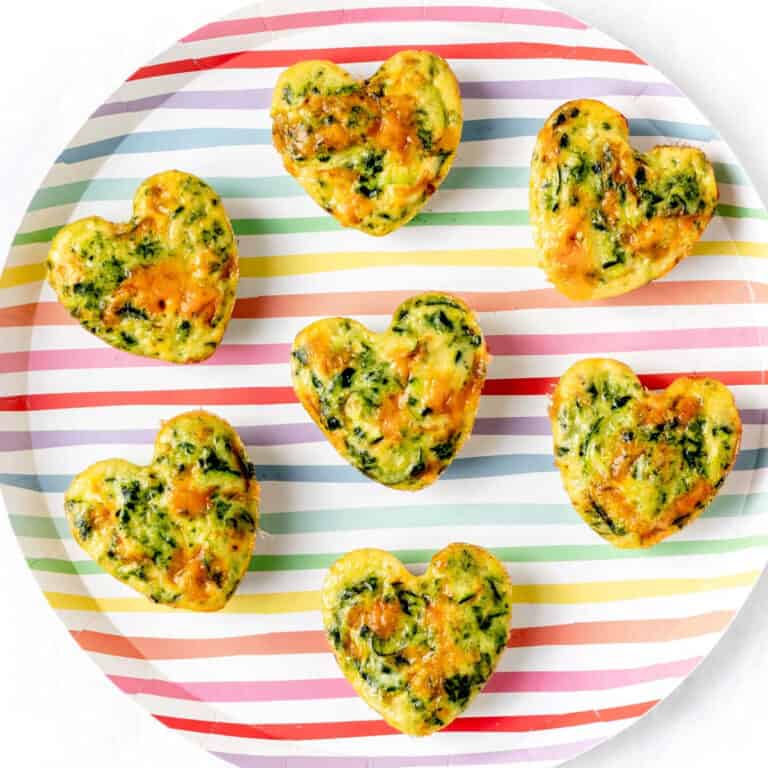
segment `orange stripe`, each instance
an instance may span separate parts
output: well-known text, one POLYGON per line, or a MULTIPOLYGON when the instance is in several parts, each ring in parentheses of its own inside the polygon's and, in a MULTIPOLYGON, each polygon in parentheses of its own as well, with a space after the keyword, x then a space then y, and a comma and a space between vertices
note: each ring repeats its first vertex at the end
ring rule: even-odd
POLYGON ((508 647, 528 647, 552 645, 565 645, 627 643, 660 642, 684 639, 722 631, 735 615, 733 611, 718 611, 685 618, 590 622, 512 629, 508 647))
MULTIPOLYGON (((329 649, 323 631, 282 632, 236 637, 214 638, 174 638, 130 637, 83 630, 70 633, 83 650, 119 657, 156 660, 183 659, 253 655, 324 653, 329 649)), ((734 614, 729 611, 720 611, 683 618, 622 621, 590 622, 512 629, 508 647, 531 647, 535 646, 659 642, 683 639, 721 631, 727 626, 734 614)))
MULTIPOLYGON (((660 283, 652 283, 625 295, 597 302, 575 303, 551 288, 520 291, 488 292, 457 292, 476 312, 510 311, 524 309, 561 309, 587 307, 638 306, 652 305, 661 306, 768 303, 768 285, 738 281, 707 280, 660 283)), ((358 314, 391 314, 400 303, 414 294, 414 290, 404 291, 386 291, 366 293, 350 292, 265 296, 239 299, 232 317, 243 319, 258 318, 358 314)))
MULTIPOLYGON (((553 289, 495 292, 461 292, 457 293, 477 312, 508 311, 522 309, 556 309, 615 306, 664 306, 768 303, 768 284, 712 280, 708 281, 687 281, 649 284, 628 294, 598 302, 574 303, 553 289)), ((390 315, 397 305, 414 294, 410 291, 344 292, 264 296, 238 299, 232 317, 239 319, 257 319, 287 317, 348 315, 390 315)), ((0 308, 0 327, 59 325, 77 324, 60 304, 53 302, 40 302, 0 308)))
POLYGON ((70 633, 83 650, 119 657, 159 660, 201 658, 252 655, 319 653, 329 650, 323 631, 282 632, 248 636, 217 638, 179 638, 128 637, 83 630, 70 633))

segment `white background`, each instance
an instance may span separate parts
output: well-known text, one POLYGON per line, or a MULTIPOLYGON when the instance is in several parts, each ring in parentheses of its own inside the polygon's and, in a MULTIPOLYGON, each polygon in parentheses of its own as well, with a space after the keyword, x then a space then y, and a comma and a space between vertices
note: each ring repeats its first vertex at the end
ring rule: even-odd
MULTIPOLYGON (((10 0, 4 4, 0 33, 0 176, 4 188, 0 210, 0 265, 29 200, 56 156, 88 116, 132 72, 189 31, 238 7, 237 0, 134 0, 121 4, 108 0, 10 0)), ((80 768, 143 768, 147 766, 210 768, 220 764, 184 739, 161 726, 116 690, 74 644, 45 602, 16 545, 6 517, 0 512, 0 767, 27 768, 76 765, 80 768)), ((552 4, 581 18, 630 46, 674 81, 698 104, 739 156, 766 202, 768 198, 768 10, 763 1, 731 0, 716 3, 705 0, 557 0, 552 4)), ((764 577, 723 641, 687 682, 636 726, 569 765, 575 768, 635 767, 678 768, 762 767, 768 765, 767 703, 768 677, 768 578, 764 577)))

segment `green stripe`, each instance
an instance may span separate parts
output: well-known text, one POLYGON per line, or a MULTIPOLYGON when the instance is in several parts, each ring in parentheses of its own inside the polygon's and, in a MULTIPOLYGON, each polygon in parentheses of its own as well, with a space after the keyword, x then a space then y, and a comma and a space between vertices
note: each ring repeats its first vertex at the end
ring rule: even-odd
MULTIPOLYGON (((619 549, 606 544, 584 545, 562 545, 490 548, 491 552, 502 561, 518 563, 599 561, 661 557, 707 555, 744 551, 751 548, 768 546, 768 536, 754 536, 744 538, 670 542, 663 542, 650 549, 619 549)), ((313 570, 326 569, 345 553, 339 552, 325 554, 317 553, 278 555, 256 555, 252 557, 248 571, 263 572, 313 570)), ((94 561, 73 561, 51 558, 27 558, 29 568, 38 571, 74 575, 89 575, 100 574, 104 572, 94 561)), ((427 563, 434 553, 434 549, 393 550, 392 553, 405 564, 418 564, 427 563)))
MULTIPOLYGON (((234 232, 239 236, 248 236, 324 232, 342 230, 341 225, 332 217, 328 216, 263 219, 233 219, 234 232)), ((407 226, 522 226, 528 224, 528 212, 524 210, 512 210, 427 213, 419 213, 407 226)), ((12 244, 16 246, 50 242, 61 227, 57 226, 17 234, 12 244)), ((720 216, 740 219, 749 218, 767 220, 768 214, 764 209, 750 208, 721 204, 716 211, 720 216)))
POLYGON ((442 189, 491 189, 524 188, 528 187, 529 171, 528 167, 504 166, 495 167, 487 166, 485 167, 454 167, 441 185, 442 189))
MULTIPOLYGON (((277 535, 284 534, 329 532, 338 531, 471 525, 476 526, 546 525, 581 524, 581 520, 570 505, 536 504, 435 504, 391 507, 362 507, 261 514, 260 527, 266 532, 277 535)), ((10 514, 11 524, 17 536, 46 539, 71 539, 66 519, 62 517, 31 516, 10 514)), ((701 517, 710 518, 734 517, 764 512, 768 503, 768 493, 760 493, 747 496, 737 495, 717 496, 701 517)))
MULTIPOLYGON (((234 232, 239 236, 322 232, 342 230, 342 226, 331 216, 315 217, 262 219, 233 219, 234 232)), ((481 226, 520 226, 528 223, 528 214, 526 210, 502 210, 498 211, 453 212, 439 213, 420 213, 411 221, 411 226, 454 226, 458 225, 481 226)))
POLYGON ((10 514, 9 516, 12 527, 17 536, 47 539, 67 539, 72 538, 65 518, 55 517, 57 518, 10 514))
MULTIPOLYGON (((516 563, 598 561, 652 557, 683 556, 718 554, 739 551, 755 547, 768 546, 768 536, 754 536, 737 539, 723 539, 677 542, 663 542, 650 549, 619 549, 607 544, 583 545, 561 545, 488 548, 501 561, 516 563)), ((325 554, 255 555, 251 561, 249 571, 270 571, 326 569, 345 553, 325 554)), ((406 564, 420 564, 429 562, 435 550, 420 549, 416 550, 396 550, 391 552, 406 564)))
MULTIPOLYGON (((115 178, 81 181, 39 189, 28 206, 28 211, 36 211, 51 207, 85 201, 102 201, 131 200, 142 179, 138 178, 115 178)), ((479 167, 454 167, 442 185, 443 189, 492 189, 525 188, 528 183, 529 168, 522 166, 483 166, 479 167)), ((223 198, 263 198, 300 196, 304 194, 299 184, 290 176, 281 175, 269 177, 210 177, 206 179, 223 198)), ((718 162, 713 164, 717 181, 729 184, 749 185, 749 181, 740 166, 718 162)))
MULTIPOLYGON (((143 179, 139 178, 116 178, 74 182, 40 189, 34 196, 28 208, 29 212, 57 206, 87 201, 130 201, 143 179)), ((267 177, 250 178, 228 177, 207 177, 207 181, 221 197, 231 199, 257 198, 294 197, 305 195, 304 191, 296 180, 286 175, 267 177)), ((443 189, 491 189, 526 188, 528 183, 528 167, 488 167, 454 167, 442 185, 443 189)))
POLYGON ((13 240, 12 245, 17 246, 41 243, 47 243, 51 241, 62 227, 60 224, 59 226, 50 227, 23 233, 18 233, 13 240))
POLYGON ((724 217, 735 218, 748 218, 768 220, 768 213, 765 209, 759 208, 749 208, 726 204, 719 204, 717 207, 717 214, 724 217))
POLYGON ((715 174, 716 180, 721 183, 747 186, 751 186, 749 180, 746 174, 739 166, 731 164, 719 162, 712 163, 715 174))
POLYGON ((52 558, 26 558, 30 569, 37 571, 70 575, 89 575, 104 574, 103 569, 95 562, 90 560, 82 561, 74 561, 52 558))

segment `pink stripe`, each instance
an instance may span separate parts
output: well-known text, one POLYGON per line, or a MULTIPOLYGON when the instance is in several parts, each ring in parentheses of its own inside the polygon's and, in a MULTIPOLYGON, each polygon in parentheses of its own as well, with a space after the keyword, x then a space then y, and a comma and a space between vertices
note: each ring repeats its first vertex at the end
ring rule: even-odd
POLYGON ((177 699, 211 702, 247 702, 350 698, 356 695, 352 687, 346 679, 326 679, 252 682, 244 681, 222 682, 197 682, 175 683, 166 680, 136 678, 110 675, 109 679, 127 694, 145 694, 177 699))
POLYGON ((756 347, 765 345, 767 328, 761 327, 678 329, 672 330, 566 334, 508 335, 487 336, 490 352, 497 355, 538 355, 584 353, 593 354, 636 351, 707 348, 756 347))
POLYGON ((376 22, 408 22, 431 21, 488 23, 586 29, 586 25, 569 15, 556 11, 499 7, 465 6, 396 7, 340 9, 228 20, 220 21, 204 26, 181 40, 186 43, 223 37, 302 28, 376 22))
MULTIPOLYGON (((249 702, 353 698, 356 694, 348 681, 344 678, 278 681, 199 682, 175 683, 163 680, 114 676, 108 676, 121 690, 129 694, 144 694, 176 699, 210 702, 249 702)), ((623 670, 538 671, 524 672, 496 672, 484 688, 485 693, 567 692, 613 689, 669 678, 681 678, 690 673, 700 661, 699 657, 679 661, 623 670)))
MULTIPOLYGON (((100 347, 89 349, 38 350, 0 354, 0 373, 27 371, 60 370, 75 370, 99 368, 123 368, 168 366, 172 364, 159 360, 137 356, 109 347, 100 347)), ((283 363, 288 360, 290 353, 290 344, 261 344, 259 345, 223 345, 204 363, 208 365, 249 365, 283 363)))
MULTIPOLYGON (((549 355, 583 353, 594 354, 637 351, 708 348, 756 347, 767 344, 768 328, 754 326, 750 327, 692 329, 606 333, 495 335, 487 337, 490 353, 500 356, 515 355, 549 355)), ((171 364, 158 360, 136 356, 108 347, 88 349, 40 350, 0 353, 0 373, 53 370, 76 370, 102 368, 153 367, 171 364)), ((205 365, 258 365, 287 363, 290 353, 290 344, 243 344, 221 346, 205 365)))
POLYGON ((701 658, 693 658, 679 661, 623 670, 544 671, 522 672, 497 672, 490 680, 484 690, 487 693, 546 692, 569 692, 613 689, 662 679, 683 677, 689 674, 700 662, 701 658))

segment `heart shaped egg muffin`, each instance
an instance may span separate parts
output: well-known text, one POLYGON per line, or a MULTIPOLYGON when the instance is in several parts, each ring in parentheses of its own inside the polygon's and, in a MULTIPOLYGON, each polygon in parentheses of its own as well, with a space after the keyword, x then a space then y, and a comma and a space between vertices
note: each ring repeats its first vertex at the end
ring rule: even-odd
POLYGON ((648 393, 630 367, 610 359, 587 359, 574 364, 561 378, 553 394, 550 412, 554 441, 554 454, 566 490, 576 510, 595 531, 619 548, 650 547, 693 521, 712 500, 733 466, 738 452, 743 427, 731 393, 721 382, 707 378, 678 378, 664 392, 648 393))
POLYGON ((86 329, 114 347, 136 354, 178 363, 197 362, 210 356, 220 343, 232 313, 239 274, 236 245, 230 221, 218 195, 201 179, 180 171, 166 171, 146 179, 135 192, 132 219, 126 223, 115 224, 98 217, 85 218, 64 226, 54 237, 47 260, 48 279, 62 304, 86 329))
POLYGON ((150 466, 138 466, 121 459, 101 460, 75 477, 65 495, 65 511, 74 539, 105 571, 159 604, 199 611, 220 610, 235 591, 250 562, 259 516, 259 487, 239 436, 227 422, 205 411, 193 411, 179 415, 164 424, 156 437, 154 456, 150 466))
POLYGON ((459 143, 462 129, 462 109, 458 83, 445 60, 427 51, 402 51, 389 58, 369 80, 359 81, 331 61, 308 61, 297 63, 282 73, 275 87, 271 109, 274 145, 282 157, 286 170, 295 177, 313 199, 345 227, 354 227, 372 235, 385 235, 414 217, 448 174, 459 143))
POLYGON ((434 555, 424 576, 414 577, 395 556, 381 550, 365 549, 350 552, 331 566, 321 593, 324 627, 338 664, 358 695, 393 727, 410 735, 424 736, 447 726, 464 710, 489 679, 508 641, 511 612, 511 586, 505 567, 489 552, 474 545, 454 543, 434 555))
POLYGON ((444 294, 430 293, 409 298, 395 311, 391 327, 383 334, 373 333, 358 322, 344 318, 323 319, 306 327, 295 338, 292 353, 293 386, 301 403, 339 453, 356 468, 377 482, 399 489, 416 490, 433 482, 444 471, 471 433, 485 377, 489 357, 481 330, 469 308, 459 299, 444 294))
POLYGON ((575 100, 562 105, 547 120, 536 141, 531 165, 530 188, 530 217, 542 266, 548 278, 561 293, 574 300, 600 299, 626 293, 666 274, 692 251, 712 217, 719 197, 712 165, 700 149, 683 146, 657 146, 643 154, 630 146, 628 124, 624 115, 596 100, 575 100))

